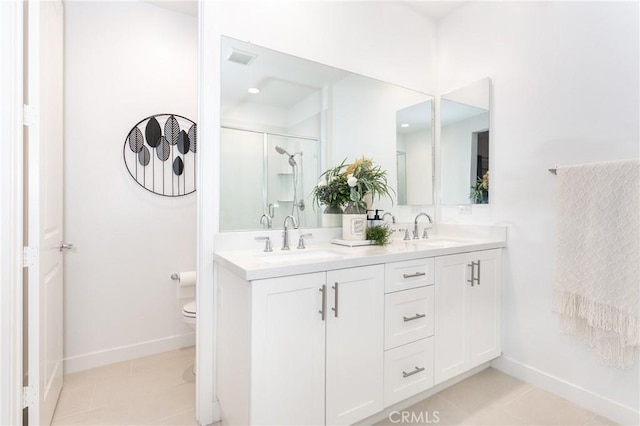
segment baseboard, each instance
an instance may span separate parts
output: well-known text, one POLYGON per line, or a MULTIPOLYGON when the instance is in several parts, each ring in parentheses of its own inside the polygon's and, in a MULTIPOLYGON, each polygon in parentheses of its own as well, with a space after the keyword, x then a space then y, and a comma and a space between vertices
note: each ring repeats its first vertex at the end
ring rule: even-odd
POLYGON ((105 350, 67 358, 64 359, 64 373, 68 374, 119 362, 125 361, 158 353, 195 345, 195 333, 190 333, 182 335, 173 336, 130 345, 113 348, 105 350))
POLYGON ((621 425, 640 425, 640 413, 632 408, 624 405, 554 376, 505 356, 501 356, 491 362, 492 367, 507 374, 562 397, 584 408, 594 412, 621 425))

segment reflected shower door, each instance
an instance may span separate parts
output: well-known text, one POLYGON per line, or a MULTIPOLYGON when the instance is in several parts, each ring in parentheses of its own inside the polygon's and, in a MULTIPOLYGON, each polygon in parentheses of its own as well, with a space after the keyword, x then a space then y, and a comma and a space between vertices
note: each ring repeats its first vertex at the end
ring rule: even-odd
POLYGON ((281 227, 285 217, 292 214, 298 222, 301 228, 318 227, 318 209, 313 207, 311 192, 318 180, 318 143, 315 139, 267 134, 267 173, 268 177, 267 188, 267 203, 274 205, 274 227, 281 227))
POLYGON ((221 231, 252 229, 260 227, 259 221, 262 214, 265 199, 264 184, 264 134, 233 129, 221 128, 220 165, 220 227, 221 231))

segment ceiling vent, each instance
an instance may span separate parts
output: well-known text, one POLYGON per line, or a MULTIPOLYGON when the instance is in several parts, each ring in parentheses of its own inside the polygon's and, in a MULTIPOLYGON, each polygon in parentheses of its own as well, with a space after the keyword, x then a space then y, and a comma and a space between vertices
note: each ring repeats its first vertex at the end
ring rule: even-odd
POLYGON ((247 52, 239 51, 241 50, 232 49, 227 59, 228 61, 236 63, 247 66, 258 56, 247 52))

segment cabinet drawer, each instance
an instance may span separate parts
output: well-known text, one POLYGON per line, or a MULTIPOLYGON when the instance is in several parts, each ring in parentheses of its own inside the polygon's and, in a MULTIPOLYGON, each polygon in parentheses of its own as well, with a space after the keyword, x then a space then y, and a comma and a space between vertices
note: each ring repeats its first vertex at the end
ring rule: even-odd
POLYGON ((387 407, 398 402, 414 395, 428 389, 433 386, 433 337, 429 337, 409 344, 385 351, 384 378, 384 406, 387 407))
POLYGON ((385 265, 385 293, 394 292, 434 284, 434 259, 431 258, 417 260, 389 263, 385 265))
POLYGON ((385 349, 388 349, 434 335, 434 286, 428 286, 387 294, 385 296, 385 349))

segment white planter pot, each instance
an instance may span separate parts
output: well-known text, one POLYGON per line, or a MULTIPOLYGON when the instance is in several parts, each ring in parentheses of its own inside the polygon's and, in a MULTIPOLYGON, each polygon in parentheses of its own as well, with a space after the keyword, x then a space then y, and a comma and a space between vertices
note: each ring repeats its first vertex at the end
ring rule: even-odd
POLYGON ((367 219, 367 214, 342 214, 342 240, 358 241, 366 239, 367 219))

